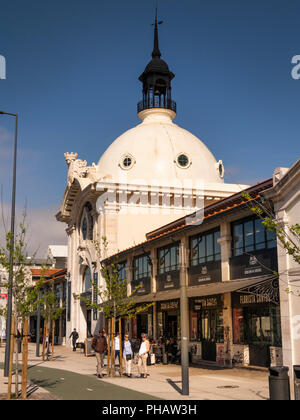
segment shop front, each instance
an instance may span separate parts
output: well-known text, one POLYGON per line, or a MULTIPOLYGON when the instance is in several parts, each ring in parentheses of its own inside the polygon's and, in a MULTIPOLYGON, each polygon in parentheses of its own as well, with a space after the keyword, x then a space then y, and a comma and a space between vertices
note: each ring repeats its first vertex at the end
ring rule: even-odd
POLYGON ((141 334, 145 334, 150 338, 154 337, 153 336, 153 308, 152 306, 145 311, 136 315, 135 317, 131 319, 131 334, 133 339, 139 339, 141 338, 141 334))
POLYGON ((223 310, 223 295, 214 295, 216 296, 200 297, 191 298, 189 303, 190 313, 190 340, 192 343, 192 351, 195 360, 203 360, 212 362, 216 362, 218 358, 218 352, 220 345, 224 346, 224 333, 223 310))
POLYGON ((180 337, 180 303, 179 299, 174 300, 161 302, 157 302, 157 325, 158 337, 163 337, 164 339, 168 339, 173 338, 176 342, 180 337))
POLYGON ((266 367, 273 365, 279 364, 282 359, 281 339, 280 307, 279 302, 278 279, 273 279, 258 284, 237 292, 232 293, 233 333, 233 364, 241 364, 266 367))

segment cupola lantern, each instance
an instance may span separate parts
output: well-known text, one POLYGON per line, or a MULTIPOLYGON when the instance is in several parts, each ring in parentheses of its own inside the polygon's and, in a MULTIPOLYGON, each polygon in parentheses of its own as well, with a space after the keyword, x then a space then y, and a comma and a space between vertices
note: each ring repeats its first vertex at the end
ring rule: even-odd
POLYGON ((159 48, 158 29, 158 25, 163 22, 158 22, 157 15, 157 8, 156 13, 154 27, 154 46, 152 54, 152 59, 148 64, 139 79, 143 84, 143 100, 138 103, 138 113, 146 109, 161 108, 170 109, 176 113, 176 102, 173 101, 171 95, 171 80, 176 76, 170 71, 166 62, 161 59, 161 53, 159 48))

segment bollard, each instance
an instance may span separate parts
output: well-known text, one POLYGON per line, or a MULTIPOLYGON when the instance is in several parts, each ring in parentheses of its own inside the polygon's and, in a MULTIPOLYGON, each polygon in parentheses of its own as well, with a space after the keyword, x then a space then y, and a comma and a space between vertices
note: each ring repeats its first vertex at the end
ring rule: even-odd
POLYGON ((294 386, 295 396, 295 400, 300 400, 300 365, 294 365, 294 386))
POLYGON ((290 400, 290 386, 288 373, 289 367, 279 366, 277 367, 270 367, 269 370, 270 373, 269 378, 269 384, 270 400, 290 400))

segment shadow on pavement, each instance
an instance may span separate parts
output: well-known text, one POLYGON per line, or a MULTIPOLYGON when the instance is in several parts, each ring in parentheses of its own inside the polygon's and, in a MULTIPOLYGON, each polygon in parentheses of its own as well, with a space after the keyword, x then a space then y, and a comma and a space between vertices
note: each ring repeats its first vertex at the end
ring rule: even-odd
POLYGON ((167 379, 167 381, 175 390, 176 391, 182 395, 182 391, 181 388, 177 387, 179 386, 175 384, 178 383, 183 383, 180 381, 176 381, 176 382, 170 379, 167 379))
POLYGON ((40 379, 31 379, 31 382, 35 385, 42 388, 55 388, 55 386, 61 381, 51 381, 44 379, 38 380, 40 379))

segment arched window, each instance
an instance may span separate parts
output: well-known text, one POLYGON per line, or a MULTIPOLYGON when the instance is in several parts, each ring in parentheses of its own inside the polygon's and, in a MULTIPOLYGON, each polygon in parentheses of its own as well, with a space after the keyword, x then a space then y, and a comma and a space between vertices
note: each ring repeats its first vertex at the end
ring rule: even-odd
POLYGON ((88 227, 87 220, 85 216, 82 223, 82 236, 85 241, 87 239, 88 227))
POLYGON ((94 222, 92 214, 92 210, 93 210, 92 206, 90 202, 87 202, 84 206, 82 214, 81 232, 83 240, 93 240, 93 228, 94 222))
POLYGON ((87 292, 91 290, 92 286, 91 275, 91 271, 89 267, 86 267, 83 276, 83 292, 87 292))

